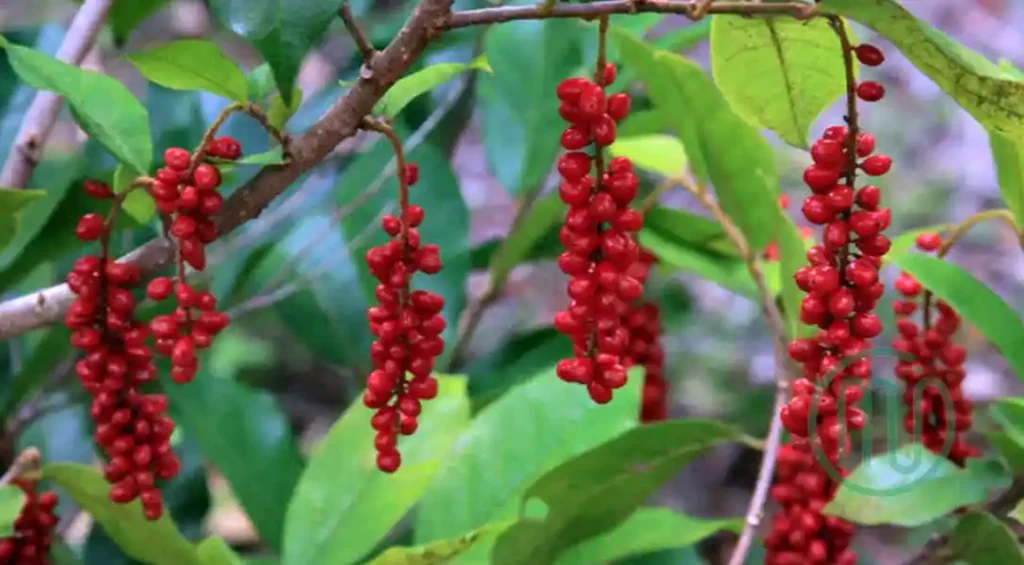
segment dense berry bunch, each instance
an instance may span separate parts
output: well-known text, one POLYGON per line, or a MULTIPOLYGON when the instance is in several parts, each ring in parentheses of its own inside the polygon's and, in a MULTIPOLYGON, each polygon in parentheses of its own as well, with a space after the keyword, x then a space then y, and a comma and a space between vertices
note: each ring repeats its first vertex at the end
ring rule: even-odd
POLYGON ((402 171, 400 211, 398 215, 386 215, 381 222, 382 229, 392 238, 388 243, 370 249, 365 256, 370 272, 379 282, 374 292, 379 304, 368 309, 367 315, 371 332, 376 338, 371 347, 371 356, 375 368, 369 375, 363 400, 366 406, 376 410, 371 423, 376 432, 377 465, 381 471, 394 472, 400 465, 401 459, 397 447, 397 434, 409 435, 415 432, 422 401, 435 398, 439 384, 431 375, 436 357, 442 353, 445 343, 441 335, 447 325, 440 314, 444 306, 443 297, 429 291, 409 289, 414 273, 437 274, 442 268, 438 245, 422 244, 417 229, 424 219, 424 209, 407 203, 407 187, 416 183, 419 174, 415 164, 407 164, 402 171))
MULTIPOLYGON (((660 316, 660 309, 656 302, 640 300, 631 305, 623 320, 630 333, 629 345, 623 363, 628 366, 640 366, 644 368, 645 374, 641 396, 640 421, 646 423, 664 420, 667 416, 668 384, 664 376, 664 354, 660 341, 662 330, 660 316)), ((651 264, 656 261, 656 257, 645 249, 641 249, 640 258, 627 274, 642 284, 646 283, 651 264)))
MULTIPOLYGON (((789 344, 788 355, 802 366, 802 377, 792 384, 792 396, 780 415, 793 440, 783 449, 771 497, 782 506, 766 540, 768 565, 825 564, 853 565, 857 559, 849 547, 852 525, 838 518, 822 516, 821 510, 835 492, 841 474, 840 455, 850 452, 850 430, 862 429, 866 414, 857 406, 872 372, 869 354, 872 339, 881 333, 882 325, 874 310, 885 289, 878 275, 882 256, 889 250, 890 241, 882 232, 890 224, 890 211, 880 207, 879 189, 872 185, 854 188, 857 168, 872 176, 884 175, 892 165, 890 157, 874 154, 874 138, 856 130, 855 118, 848 116, 854 131, 842 126, 830 126, 810 149, 814 163, 805 170, 803 180, 813 193, 803 201, 802 212, 810 223, 823 226, 822 242, 807 250, 808 265, 795 272, 796 283, 805 294, 799 312, 801 322, 819 328, 815 337, 796 339, 789 344)), ((855 48, 856 57, 865 65, 876 66, 884 60, 879 49, 863 44, 855 48)), ((856 87, 857 98, 874 102, 882 97, 881 85, 866 81, 856 87)))
POLYGON ((601 404, 611 401, 613 390, 626 384, 625 357, 631 336, 623 320, 631 303, 643 294, 642 284, 627 273, 639 258, 639 247, 630 235, 642 227, 642 216, 629 206, 638 191, 638 181, 630 161, 621 157, 612 158, 605 167, 603 148, 615 141, 616 123, 626 117, 630 104, 629 96, 623 92, 607 96, 603 87, 615 80, 615 65, 607 64, 597 74, 598 83, 581 77, 565 79, 556 90, 561 103, 559 113, 570 124, 561 135, 561 146, 569 151, 558 159, 557 168, 562 178, 559 190, 561 200, 569 206, 559 237, 566 250, 559 258, 559 268, 571 277, 568 285, 569 307, 555 316, 554 327, 574 340, 574 357, 558 363, 557 374, 562 380, 585 384, 592 399, 601 404), (588 147, 593 147, 592 155, 582 151, 588 147))
POLYGON ((59 520, 55 512, 58 501, 57 494, 50 492, 36 493, 37 481, 21 478, 12 482, 25 493, 25 501, 18 516, 14 522, 14 533, 12 537, 0 539, 0 565, 47 565, 51 563, 50 556, 51 538, 53 530, 59 520))
MULTIPOLYGON (((903 397, 907 412, 904 422, 905 429, 931 451, 944 455, 957 465, 964 466, 966 458, 980 456, 980 450, 966 442, 964 435, 971 428, 973 403, 963 394, 962 385, 966 375, 963 365, 966 355, 964 348, 951 341, 960 324, 960 316, 947 304, 932 297, 910 273, 901 273, 895 282, 895 289, 906 299, 893 302, 899 336, 893 343, 893 348, 906 356, 897 362, 895 373, 906 384, 903 397), (917 312, 922 312, 923 327, 912 319, 917 312)), ((926 251, 936 251, 942 242, 937 234, 929 233, 918 237, 917 246, 926 251)))

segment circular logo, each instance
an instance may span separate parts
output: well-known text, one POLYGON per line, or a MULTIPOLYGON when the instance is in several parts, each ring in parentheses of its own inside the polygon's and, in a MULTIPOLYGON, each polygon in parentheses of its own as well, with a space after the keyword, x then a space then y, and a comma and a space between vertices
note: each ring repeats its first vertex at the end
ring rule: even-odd
POLYGON ((808 419, 808 435, 814 456, 833 481, 843 483, 845 488, 864 494, 877 497, 894 495, 907 490, 916 482, 931 477, 942 465, 944 457, 927 457, 922 443, 924 426, 944 425, 944 439, 937 455, 947 456, 954 442, 956 416, 948 386, 941 380, 931 377, 916 380, 913 387, 907 387, 902 380, 876 379, 871 390, 865 389, 865 381, 848 376, 846 369, 857 363, 871 363, 871 358, 894 358, 898 361, 913 362, 914 356, 887 348, 875 348, 869 351, 845 357, 817 380, 819 386, 810 400, 808 419), (855 406, 847 406, 847 396, 862 397, 857 406, 866 414, 861 425, 850 426, 847 414, 855 406), (821 444, 823 436, 838 447, 838 455, 830 458, 821 444), (851 442, 852 431, 859 435, 859 450, 855 453, 851 442), (863 466, 857 475, 843 476, 842 469, 854 469, 863 466), (846 394, 849 387, 863 388, 862 394, 846 394), (938 407, 945 413, 939 415, 934 413, 938 407), (880 444, 882 449, 881 453, 873 453, 880 444), (874 403, 881 403, 880 409, 874 410, 874 403), (834 396, 834 403, 823 395, 834 396))

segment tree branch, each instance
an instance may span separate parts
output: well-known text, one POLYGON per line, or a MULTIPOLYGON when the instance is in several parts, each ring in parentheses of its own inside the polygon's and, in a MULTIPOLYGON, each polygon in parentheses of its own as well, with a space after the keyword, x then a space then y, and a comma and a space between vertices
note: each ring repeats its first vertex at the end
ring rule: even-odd
MULTIPOLYGON (((378 53, 372 63, 372 73, 360 77, 347 93, 336 101, 307 132, 294 139, 290 145, 292 159, 287 165, 265 167, 252 179, 233 193, 227 200, 217 222, 220 234, 227 233, 259 215, 271 201, 302 175, 323 160, 341 141, 354 135, 360 123, 387 90, 419 56, 430 41, 435 38, 449 14, 452 0, 424 0, 418 4, 412 15, 386 49, 378 53)), ((31 294, 0 303, 0 340, 7 339, 33 329, 49 325, 61 319, 74 297, 66 285, 57 285, 31 294)), ((167 265, 173 257, 173 245, 164 240, 153 240, 118 260, 138 265, 146 275, 167 265)))
POLYGON ((339 10, 339 16, 343 22, 363 60, 364 68, 369 68, 376 53, 375 49, 355 20, 348 1, 346 0, 339 10))
POLYGON ((557 18, 571 18, 594 19, 605 15, 639 13, 669 13, 682 15, 697 21, 707 14, 787 15, 799 19, 808 19, 818 14, 817 5, 800 2, 776 3, 758 3, 726 1, 712 3, 705 0, 694 1, 664 0, 641 2, 634 0, 602 0, 593 2, 576 4, 559 4, 546 9, 543 4, 516 6, 505 6, 455 12, 441 25, 445 29, 453 29, 478 25, 486 25, 517 20, 557 18))
MULTIPOLYGON (((51 132, 63 105, 63 100, 55 94, 47 91, 39 91, 28 108, 7 159, 0 173, 0 186, 11 188, 25 188, 40 158, 41 151, 51 132)), ((114 0, 86 0, 74 16, 67 33, 56 53, 56 59, 78 67, 93 46, 114 0)))

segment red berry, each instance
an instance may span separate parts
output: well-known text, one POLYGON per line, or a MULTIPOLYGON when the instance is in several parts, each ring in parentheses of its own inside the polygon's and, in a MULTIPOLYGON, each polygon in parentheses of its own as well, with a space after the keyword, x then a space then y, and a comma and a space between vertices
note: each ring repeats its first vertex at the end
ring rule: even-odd
POLYGON ((571 125, 563 131, 561 138, 561 145, 564 149, 572 151, 583 149, 590 144, 591 140, 590 135, 585 127, 577 125, 571 125))
POLYGON ((401 459, 399 452, 395 450, 379 452, 376 459, 377 468, 386 473, 394 473, 400 467, 401 459))
POLYGON ((75 232, 76 237, 82 241, 91 241, 101 237, 105 229, 103 217, 95 213, 87 213, 81 217, 76 227, 75 232))
POLYGON ((823 133, 822 138, 825 139, 834 140, 842 142, 846 140, 848 133, 847 127, 839 126, 829 126, 823 133))
POLYGON ((559 99, 574 106, 578 104, 581 91, 587 85, 591 84, 591 80, 581 77, 571 77, 560 82, 556 89, 556 94, 559 99))
POLYGON ((163 160, 166 166, 171 169, 177 171, 186 171, 189 167, 191 163, 191 156, 189 152, 182 148, 173 147, 165 150, 163 156, 163 160))
POLYGON ((241 155, 241 148, 238 141, 231 137, 222 137, 214 140, 214 146, 216 149, 216 156, 228 160, 237 160, 241 155))
POLYGON ((617 76, 617 69, 613 63, 606 63, 603 69, 602 78, 602 85, 606 86, 612 84, 616 80, 617 76))
POLYGON ((859 84, 856 89, 857 96, 863 100, 869 102, 874 102, 880 100, 884 97, 885 91, 884 87, 879 83, 872 81, 867 81, 859 84))
POLYGON ((841 142, 835 140, 825 139, 821 139, 814 142, 810 149, 811 156, 815 163, 827 169, 837 169, 844 164, 846 158, 843 149, 841 142))
POLYGON ((589 172, 590 166, 590 158, 587 154, 579 152, 565 153, 558 159, 557 168, 562 177, 570 181, 577 181, 583 178, 589 172))
POLYGON ((221 178, 219 170, 215 167, 207 163, 200 163, 193 173, 193 182, 196 188, 200 191, 211 191, 216 189, 221 183, 221 178))
POLYGON ((616 135, 616 125, 614 119, 606 114, 595 119, 592 125, 591 133, 595 142, 600 146, 606 146, 610 145, 615 141, 616 135))
POLYGON ((147 286, 146 293, 149 298, 156 301, 163 300, 170 296, 174 288, 174 284, 170 278, 166 277, 157 277, 149 282, 147 286))
POLYGON ((942 245, 941 237, 937 234, 932 232, 919 234, 915 241, 918 248, 924 251, 935 251, 942 245))
POLYGON ((858 133, 856 140, 856 153, 858 157, 866 157, 872 154, 875 148, 875 140, 873 136, 867 133, 858 133))
POLYGON ((417 163, 406 163, 402 173, 404 182, 407 186, 411 186, 417 183, 419 178, 419 169, 417 163))
POLYGON ((625 93, 616 93, 607 98, 607 115, 616 121, 621 121, 627 116, 631 107, 631 100, 629 95, 625 93))
POLYGON ((867 158, 861 163, 861 167, 868 175, 875 176, 880 176, 885 174, 890 170, 892 163, 891 158, 885 155, 874 155, 867 158))
POLYGON ((840 176, 839 170, 816 165, 811 165, 805 169, 803 176, 803 180, 814 193, 826 193, 836 185, 840 176))
POLYGON ((884 61, 884 56, 881 50, 874 46, 869 44, 860 44, 855 49, 855 53, 858 60, 863 64, 867 66, 876 66, 881 65, 884 61))
POLYGON ((113 198, 113 192, 107 184, 99 181, 91 180, 84 180, 82 187, 84 192, 91 197, 99 199, 113 198))

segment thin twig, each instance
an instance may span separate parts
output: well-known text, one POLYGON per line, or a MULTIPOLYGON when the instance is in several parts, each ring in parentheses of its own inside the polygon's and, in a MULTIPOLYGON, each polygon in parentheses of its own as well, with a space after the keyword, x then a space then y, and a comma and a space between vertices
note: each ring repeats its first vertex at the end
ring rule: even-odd
POLYGON ((37 471, 41 463, 41 455, 39 450, 34 447, 29 447, 21 452, 16 458, 9 468, 0 479, 0 485, 6 485, 26 474, 37 471))
POLYGON ((355 20, 348 1, 346 0, 339 10, 339 15, 358 50, 361 56, 363 63, 364 72, 372 73, 372 63, 376 53, 375 49, 355 20))
POLYGON ((487 25, 517 20, 560 18, 596 19, 602 16, 637 13, 664 13, 679 14, 696 21, 708 14, 787 15, 801 20, 811 18, 819 14, 817 5, 800 2, 776 3, 758 3, 727 1, 710 3, 706 0, 693 1, 663 0, 644 2, 633 0, 602 0, 593 2, 576 4, 560 4, 547 8, 541 3, 517 6, 504 6, 455 12, 441 25, 442 29, 453 29, 477 25, 487 25))
MULTIPOLYGON (((25 114, 11 151, 0 173, 0 186, 11 188, 25 188, 40 158, 42 151, 56 122, 63 104, 63 99, 51 92, 41 90, 36 95, 25 114)), ((78 67, 92 48, 114 0, 86 0, 75 14, 64 40, 56 52, 56 59, 78 67)))
POLYGON ((786 333, 784 319, 764 276, 759 259, 742 232, 711 196, 706 189, 687 175, 680 179, 684 187, 696 197, 698 201, 720 224, 727 237, 739 251, 755 284, 774 343, 774 358, 776 366, 776 392, 774 400, 773 413, 758 475, 746 515, 745 526, 729 560, 729 565, 742 565, 750 549, 757 528, 761 522, 773 477, 782 431, 780 412, 787 399, 790 374, 785 357, 786 347, 786 333))

